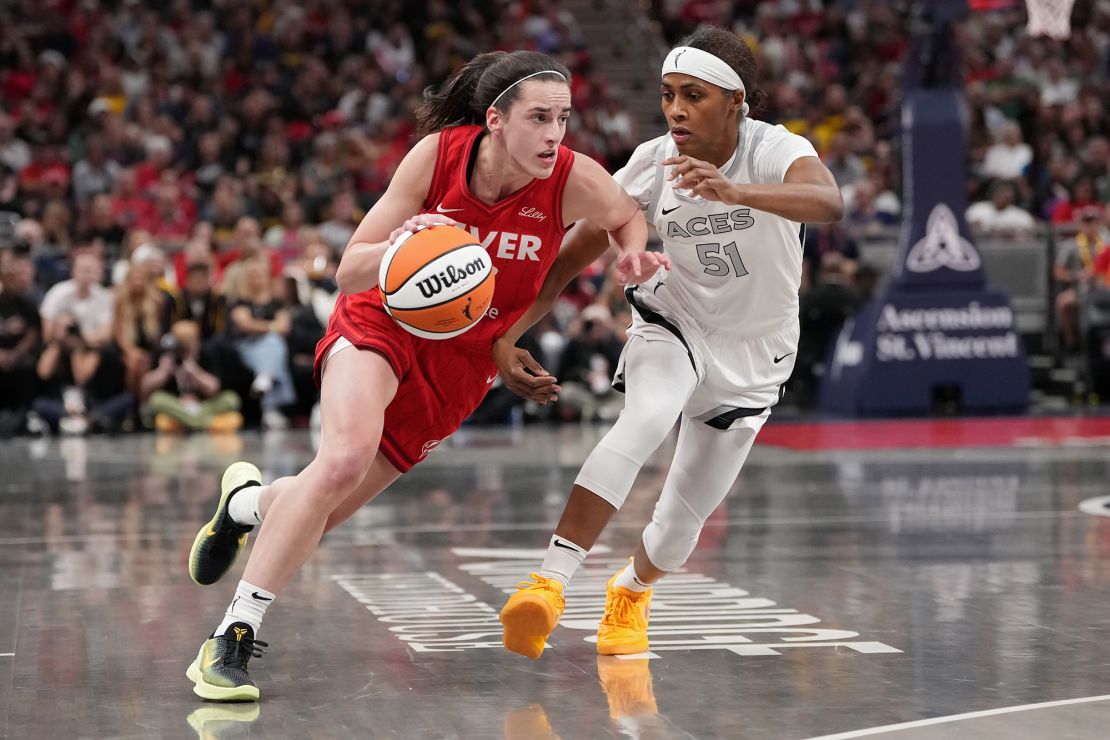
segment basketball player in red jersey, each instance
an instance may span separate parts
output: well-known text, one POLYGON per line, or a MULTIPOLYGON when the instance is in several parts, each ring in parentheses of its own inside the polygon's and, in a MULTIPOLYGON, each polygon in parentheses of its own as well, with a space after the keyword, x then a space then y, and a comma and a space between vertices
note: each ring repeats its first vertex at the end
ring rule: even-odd
MULTIPOLYGON (((246 667, 266 644, 254 639, 267 608, 316 548, 323 533, 338 525, 404 473, 453 432, 478 405, 499 372, 491 354, 493 342, 530 307, 556 257, 567 225, 584 219, 605 230, 620 251, 617 277, 639 283, 666 261, 644 250, 648 229, 638 206, 596 162, 560 146, 571 107, 568 70, 545 55, 532 52, 496 52, 480 55, 456 72, 439 91, 429 93, 417 115, 424 138, 405 157, 387 190, 355 231, 339 265, 337 280, 342 293, 317 352, 316 375, 321 387, 322 440, 314 461, 299 474, 262 485, 258 468, 246 462, 235 463, 224 472, 221 496, 215 515, 198 533, 190 555, 190 576, 200 584, 212 584, 228 571, 254 526, 262 527, 227 614, 186 671, 198 696, 217 701, 257 700, 259 693, 246 667), (470 230, 488 251, 498 272, 494 296, 486 317, 464 335, 441 341, 418 338, 399 327, 384 311, 378 287, 379 264, 389 243, 404 231, 456 223, 470 230)), ((534 393, 552 400, 560 390, 541 368, 534 393)))

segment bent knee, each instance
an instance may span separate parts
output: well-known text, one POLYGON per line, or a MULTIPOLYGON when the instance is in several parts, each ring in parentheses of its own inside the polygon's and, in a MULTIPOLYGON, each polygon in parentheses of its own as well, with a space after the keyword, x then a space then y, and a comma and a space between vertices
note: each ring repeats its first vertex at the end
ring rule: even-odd
POLYGON ((347 498, 364 480, 373 461, 376 451, 362 446, 357 446, 338 452, 318 455, 315 464, 318 468, 316 472, 317 479, 316 494, 323 500, 337 504, 347 498))

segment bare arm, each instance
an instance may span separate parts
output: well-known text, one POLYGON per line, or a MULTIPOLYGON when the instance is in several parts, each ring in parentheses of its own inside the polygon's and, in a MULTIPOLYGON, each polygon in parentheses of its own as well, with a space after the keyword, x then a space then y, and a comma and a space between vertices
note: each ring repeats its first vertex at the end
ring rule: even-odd
POLYGON ((840 221, 844 212, 843 199, 831 173, 820 160, 812 156, 799 158, 788 168, 782 184, 737 184, 727 179, 711 164, 685 156, 664 160, 663 165, 675 165, 667 177, 677 189, 688 189, 708 199, 732 205, 744 205, 800 223, 828 223, 840 221))
MULTIPOLYGON (((399 166, 385 193, 366 215, 353 234, 342 256, 336 275, 336 281, 341 292, 348 295, 363 292, 377 286, 380 264, 386 249, 399 228, 420 211, 429 189, 438 149, 439 135, 433 134, 422 139, 406 156, 399 166)), ((428 215, 423 219, 451 224, 455 222, 445 217, 428 215)))
POLYGON ((637 204, 596 161, 579 154, 575 158, 564 192, 563 217, 565 223, 574 223, 585 218, 600 229, 608 232, 613 243, 622 255, 644 252, 648 235, 647 224, 637 204))

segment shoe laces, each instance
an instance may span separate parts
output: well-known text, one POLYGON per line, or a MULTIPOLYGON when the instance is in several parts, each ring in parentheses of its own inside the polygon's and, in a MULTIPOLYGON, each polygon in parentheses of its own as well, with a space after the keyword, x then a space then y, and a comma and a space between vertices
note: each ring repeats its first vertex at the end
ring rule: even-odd
POLYGON ((233 645, 233 649, 226 652, 221 663, 226 666, 236 666, 245 669, 251 657, 258 658, 262 657, 265 652, 262 648, 268 647, 268 643, 263 641, 245 637, 237 641, 225 640, 233 645))
POLYGON ((517 584, 517 588, 523 590, 533 590, 544 589, 556 591, 550 584, 550 580, 541 576, 534 572, 529 575, 534 580, 530 581, 522 581, 517 584))
POLYGON ((601 623, 614 626, 627 627, 635 629, 646 629, 646 620, 638 605, 639 600, 615 591, 612 598, 608 602, 606 611, 601 623))

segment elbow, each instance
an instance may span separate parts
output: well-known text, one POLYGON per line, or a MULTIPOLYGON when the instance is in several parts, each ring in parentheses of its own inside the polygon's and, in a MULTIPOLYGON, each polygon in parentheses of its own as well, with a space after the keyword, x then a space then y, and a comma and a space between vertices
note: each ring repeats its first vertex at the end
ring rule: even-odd
POLYGON ((824 218, 823 223, 836 223, 841 221, 845 214, 845 208, 843 198, 840 190, 837 186, 829 189, 828 197, 825 199, 824 218))
POLYGON ((370 286, 361 286, 356 278, 350 274, 350 270, 344 270, 341 262, 335 276, 337 287, 340 293, 344 295, 353 295, 367 290, 370 286))

